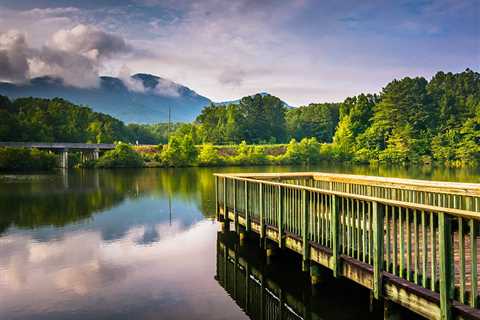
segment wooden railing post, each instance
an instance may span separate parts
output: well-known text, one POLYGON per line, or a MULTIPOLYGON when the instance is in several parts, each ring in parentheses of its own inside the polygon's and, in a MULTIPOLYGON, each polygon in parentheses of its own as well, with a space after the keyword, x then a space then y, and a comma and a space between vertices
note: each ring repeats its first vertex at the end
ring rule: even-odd
POLYGON ((306 190, 302 190, 302 206, 303 210, 302 217, 302 229, 303 257, 303 261, 305 262, 309 260, 309 243, 308 239, 309 227, 309 194, 306 190))
POLYGON ((383 204, 380 204, 374 200, 372 210, 373 208, 373 270, 374 274, 373 281, 373 291, 375 299, 379 299, 382 295, 383 262, 384 229, 384 225, 383 221, 385 208, 383 204))
POLYGON ((331 263, 334 277, 339 277, 340 265, 339 254, 340 250, 339 237, 339 198, 335 195, 331 195, 331 207, 330 205, 331 212, 331 228, 332 250, 332 261, 331 263))
POLYGON ((235 230, 238 234, 239 232, 239 228, 238 213, 236 201, 237 185, 237 180, 235 179, 233 179, 233 206, 234 218, 235 230))
POLYGON ((453 260, 452 249, 451 219, 447 214, 442 212, 441 211, 438 215, 439 241, 440 261, 440 297, 441 319, 445 320, 452 319, 451 305, 451 301, 453 297, 453 293, 454 277, 452 267, 453 260))
POLYGON ((250 218, 248 208, 248 183, 247 181, 243 181, 245 182, 245 200, 244 198, 245 204, 245 228, 247 232, 250 231, 250 218))
POLYGON ((225 177, 223 178, 224 182, 224 186, 223 184, 224 190, 224 195, 223 193, 224 200, 223 209, 224 213, 224 217, 225 221, 228 221, 228 217, 227 200, 227 178, 225 177))
POLYGON ((260 236, 263 240, 264 236, 265 230, 264 216, 264 212, 263 193, 263 185, 260 181, 259 186, 259 210, 260 230, 260 236))
POLYGON ((279 186, 278 189, 278 232, 279 248, 283 248, 283 210, 283 190, 281 186, 279 186))
POLYGON ((215 210, 217 222, 219 219, 219 199, 218 194, 219 190, 218 185, 218 176, 215 176, 215 210))

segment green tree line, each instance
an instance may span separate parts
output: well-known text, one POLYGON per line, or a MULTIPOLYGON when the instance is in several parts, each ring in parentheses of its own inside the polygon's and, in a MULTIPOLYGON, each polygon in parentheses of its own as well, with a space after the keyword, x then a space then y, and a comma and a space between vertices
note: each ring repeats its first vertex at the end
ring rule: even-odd
POLYGON ((46 99, 24 98, 13 101, 0 96, 0 141, 31 141, 106 142, 121 141, 144 144, 167 144, 162 152, 162 163, 188 164, 189 155, 184 159, 176 159, 176 147, 193 150, 190 145, 251 144, 284 143, 300 141, 306 138, 315 138, 315 143, 321 146, 321 158, 361 162, 409 163, 438 161, 454 165, 474 165, 480 163, 480 74, 468 69, 460 73, 449 73, 439 72, 429 81, 422 77, 400 79, 391 81, 377 94, 363 94, 346 98, 342 103, 322 103, 294 108, 289 107, 277 97, 259 94, 242 98, 239 102, 226 105, 212 105, 205 107, 195 121, 187 123, 143 125, 137 124, 126 125, 114 118, 104 114, 94 112, 89 108, 76 106, 62 99, 46 99))

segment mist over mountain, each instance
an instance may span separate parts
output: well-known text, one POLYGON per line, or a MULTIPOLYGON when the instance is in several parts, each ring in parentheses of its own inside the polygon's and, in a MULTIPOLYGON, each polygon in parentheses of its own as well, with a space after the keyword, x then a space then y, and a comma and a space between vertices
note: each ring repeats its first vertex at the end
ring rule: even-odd
POLYGON ((123 79, 113 77, 99 76, 99 86, 94 88, 81 88, 65 85, 62 79, 47 76, 35 78, 24 84, 16 84, 4 82, 0 82, 0 95, 4 95, 14 99, 21 97, 35 97, 48 98, 61 97, 74 103, 89 106, 95 111, 109 114, 127 123, 155 123, 168 121, 168 111, 171 106, 171 120, 178 122, 188 122, 194 120, 204 107, 210 104, 211 100, 186 87, 163 78, 148 74, 137 74, 123 79))

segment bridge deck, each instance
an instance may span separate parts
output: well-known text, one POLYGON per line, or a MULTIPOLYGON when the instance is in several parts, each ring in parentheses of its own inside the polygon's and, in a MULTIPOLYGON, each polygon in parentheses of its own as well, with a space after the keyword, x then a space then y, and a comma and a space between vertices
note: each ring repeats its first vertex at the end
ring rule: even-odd
POLYGON ((0 147, 25 148, 47 149, 50 150, 110 150, 115 148, 115 144, 101 144, 79 143, 53 143, 31 142, 0 142, 0 147))
POLYGON ((291 174, 243 175, 216 175, 218 218, 235 221, 237 231, 241 227, 260 234, 262 238, 274 241, 281 247, 289 248, 301 254, 306 262, 313 261, 333 270, 335 274, 347 277, 371 289, 376 297, 383 297, 403 305, 424 316, 435 319, 448 319, 461 316, 465 318, 480 319, 480 312, 478 308, 479 266, 480 256, 479 251, 480 185, 421 181, 354 176, 308 173, 291 174))

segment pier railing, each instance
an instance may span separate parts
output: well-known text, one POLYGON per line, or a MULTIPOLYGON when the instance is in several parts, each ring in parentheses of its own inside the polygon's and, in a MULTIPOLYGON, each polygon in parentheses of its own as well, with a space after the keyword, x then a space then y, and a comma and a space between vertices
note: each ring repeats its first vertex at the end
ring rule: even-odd
POLYGON ((446 319, 457 317, 479 319, 480 315, 478 307, 478 275, 480 203, 480 184, 451 183, 332 174, 312 173, 290 173, 286 174, 216 174, 217 213, 225 218, 234 221, 238 229, 240 225, 259 234, 263 238, 272 240, 303 255, 304 261, 313 261, 332 269, 334 274, 348 277, 372 290, 376 298, 384 297, 401 304, 426 317, 446 319))

